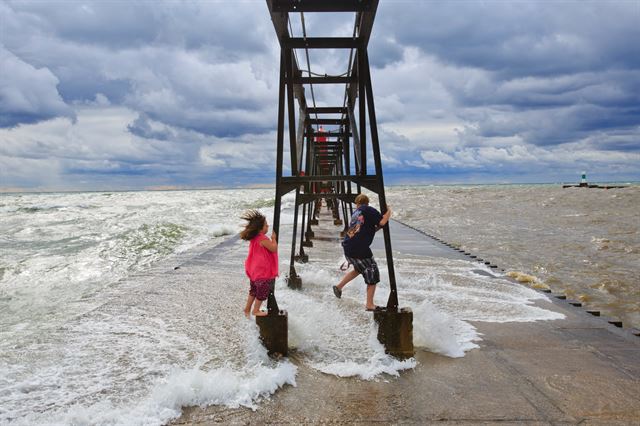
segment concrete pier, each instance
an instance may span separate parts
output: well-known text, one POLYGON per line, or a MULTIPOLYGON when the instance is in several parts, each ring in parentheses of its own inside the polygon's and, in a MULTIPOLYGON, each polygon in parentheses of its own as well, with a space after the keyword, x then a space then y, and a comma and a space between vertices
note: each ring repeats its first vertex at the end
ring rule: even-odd
MULTIPOLYGON (((417 368, 401 373, 400 377, 384 377, 376 381, 366 381, 323 374, 304 365, 292 353, 290 359, 298 366, 297 387, 287 386, 262 402, 256 411, 244 408, 231 409, 219 406, 185 408, 182 416, 172 424, 255 423, 295 424, 332 423, 426 424, 448 422, 454 424, 593 424, 619 425, 640 424, 640 338, 566 301, 549 296, 549 301, 538 301, 538 306, 564 314, 566 319, 523 323, 472 323, 482 335, 481 347, 470 351, 462 358, 450 358, 416 349, 417 368)), ((466 260, 478 264, 476 260, 402 224, 391 221, 391 232, 394 251, 421 256, 440 256, 466 260)), ((340 231, 333 225, 331 216, 322 214, 319 227, 314 227, 317 236, 327 239, 316 239, 316 248, 307 252, 311 263, 324 245, 338 247, 334 237, 340 231)), ((380 234, 374 247, 375 256, 382 258, 380 234)), ((210 255, 218 258, 235 255, 218 250, 210 255)), ((244 279, 239 271, 239 282, 244 279)))
POLYGON ((564 188, 576 188, 574 187, 587 188, 608 189, 612 189, 625 188, 628 186, 616 185, 602 185, 592 184, 582 185, 583 184, 574 185, 566 184, 561 187, 564 188))

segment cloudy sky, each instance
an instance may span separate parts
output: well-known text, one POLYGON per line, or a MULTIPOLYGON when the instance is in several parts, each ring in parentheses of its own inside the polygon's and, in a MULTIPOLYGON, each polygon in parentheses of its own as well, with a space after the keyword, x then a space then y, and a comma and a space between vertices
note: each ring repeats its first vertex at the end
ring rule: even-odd
MULTIPOLYGON (((0 190, 81 190, 235 186, 273 184, 279 50, 265 1, 80 1, 0 1, 0 190)), ((591 181, 640 181, 640 1, 417 1, 381 0, 369 48, 386 183, 574 182, 585 169, 591 181)), ((304 15, 309 36, 352 35, 353 14, 304 15)), ((343 52, 320 51, 310 54, 313 72, 339 74, 346 71, 348 56, 343 52)), ((314 88, 318 105, 341 105, 343 88, 314 88)), ((300 15, 291 15, 293 34, 301 35, 300 15)), ((298 52, 301 65, 305 65, 303 52, 298 52)))

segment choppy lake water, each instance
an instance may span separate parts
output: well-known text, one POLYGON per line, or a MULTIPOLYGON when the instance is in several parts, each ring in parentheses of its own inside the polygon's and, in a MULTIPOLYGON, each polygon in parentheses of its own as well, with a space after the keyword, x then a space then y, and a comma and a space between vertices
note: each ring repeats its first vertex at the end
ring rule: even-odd
MULTIPOLYGON (((324 260, 298 267, 305 283, 303 292, 288 290, 281 279, 277 283, 280 305, 289 310, 290 343, 297 348, 294 363, 270 361, 258 343, 255 328, 241 316, 246 283, 213 287, 206 277, 234 282, 244 275, 242 261, 247 249, 242 241, 230 245, 216 264, 201 264, 198 270, 165 278, 162 272, 213 247, 239 231, 241 211, 258 207, 271 216, 273 189, 247 190, 38 194, 0 194, 0 423, 36 424, 161 424, 179 415, 181 406, 202 404, 243 405, 259 409, 259 401, 286 384, 295 384, 296 361, 336 377, 353 376, 374 381, 413 367, 415 362, 398 362, 386 356, 375 339, 369 316, 362 312, 363 286, 352 283, 338 306, 329 288, 340 278, 341 251, 329 245, 316 245, 324 260)), ((387 192, 398 219, 455 241, 510 270, 533 274, 556 289, 573 289, 592 303, 626 309, 622 318, 636 318, 638 302, 638 188, 603 191, 524 187, 394 187, 387 192)), ((471 272, 475 265, 450 259, 426 259, 397 255, 396 269, 402 300, 414 309, 414 339, 418 347, 452 357, 463 356, 481 340, 470 321, 529 321, 558 319, 559 315, 532 305, 544 295, 501 279, 489 279, 471 272)), ((281 271, 287 271, 288 252, 286 230, 293 219, 291 195, 282 204, 281 271)), ((376 297, 383 301, 388 293, 384 281, 376 297)))
POLYGON ((525 274, 522 280, 547 285, 555 292, 564 292, 571 298, 579 299, 588 305, 602 310, 604 314, 622 319, 625 325, 640 328, 640 184, 618 189, 563 188, 559 185, 485 185, 481 186, 395 187, 388 191, 388 203, 393 206, 397 219, 412 223, 414 227, 427 231, 495 263, 512 272, 515 277, 525 274))

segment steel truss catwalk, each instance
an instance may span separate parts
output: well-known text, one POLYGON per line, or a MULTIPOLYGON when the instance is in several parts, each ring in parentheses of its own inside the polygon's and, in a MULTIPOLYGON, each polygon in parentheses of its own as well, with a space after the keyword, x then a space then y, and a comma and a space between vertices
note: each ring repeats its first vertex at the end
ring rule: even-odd
MULTIPOLYGON (((289 286, 300 287, 301 279, 296 273, 295 262, 308 260, 304 247, 312 246, 313 228, 316 220, 317 200, 325 199, 332 204, 335 225, 344 224, 342 235, 347 230, 356 194, 364 188, 377 194, 382 213, 387 209, 369 61, 367 49, 379 0, 267 0, 267 4, 280 46, 280 62, 277 135, 276 184, 273 230, 279 234, 281 201, 285 194, 295 191, 294 219, 288 279, 289 286), (300 14, 304 26, 304 13, 338 12, 353 13, 354 19, 354 37, 307 37, 294 37, 290 31, 290 14, 300 14), (320 75, 299 68, 295 53, 295 49, 304 49, 308 56, 308 50, 344 49, 350 52, 349 70, 340 76, 320 75), (308 105, 305 88, 309 88, 313 95, 313 85, 331 84, 344 86, 344 99, 339 99, 331 106, 308 105), (288 132, 290 176, 283 176, 285 132, 288 132), (372 174, 367 171, 367 138, 371 141, 374 169, 372 174), (302 224, 298 223, 299 209, 302 205, 302 224), (323 130, 321 126, 332 126, 333 130, 323 130)), ((398 311, 398 301, 389 227, 385 226, 383 230, 390 289, 387 311, 398 311)), ((270 313, 279 312, 273 292, 269 297, 268 308, 270 313)))

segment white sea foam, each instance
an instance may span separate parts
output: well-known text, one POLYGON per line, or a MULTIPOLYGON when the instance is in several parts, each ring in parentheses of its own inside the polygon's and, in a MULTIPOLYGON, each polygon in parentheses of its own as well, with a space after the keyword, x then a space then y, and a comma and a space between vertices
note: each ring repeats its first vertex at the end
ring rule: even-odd
POLYGON ((414 358, 403 360, 399 360, 386 354, 383 346, 377 339, 377 326, 372 323, 370 327, 368 343, 372 351, 368 359, 359 361, 351 360, 327 363, 317 362, 311 365, 326 374, 332 374, 341 377, 357 377, 363 380, 371 380, 376 379, 382 374, 394 376, 399 376, 400 371, 415 368, 416 362, 414 358))
POLYGON ((480 340, 479 336, 475 328, 469 323, 454 317, 441 311, 428 301, 426 300, 412 308, 413 314, 413 334, 414 346, 436 353, 438 353, 452 358, 463 357, 467 351, 479 347, 474 341, 480 340))
POLYGON ((355 376, 365 380, 377 379, 381 374, 397 376, 400 371, 415 367, 415 360, 399 361, 385 354, 384 349, 376 339, 377 328, 371 320, 371 315, 363 310, 338 304, 332 294, 319 300, 316 291, 322 288, 331 289, 317 286, 328 283, 318 278, 329 276, 328 272, 314 268, 315 272, 305 272, 303 277, 315 276, 315 281, 305 281, 305 288, 302 292, 287 289, 283 280, 278 280, 277 284, 278 300, 282 300, 281 307, 289 312, 289 344, 296 348, 298 355, 310 366, 322 372, 343 377, 355 376))
POLYGON ((241 406, 256 409, 258 402, 288 384, 294 386, 297 367, 287 360, 275 361, 268 357, 266 351, 259 341, 257 327, 252 321, 246 321, 246 364, 239 370, 225 366, 206 371, 202 369, 202 361, 192 368, 174 368, 164 377, 158 380, 147 395, 138 399, 125 399, 126 403, 116 405, 112 402, 104 400, 90 405, 75 405, 44 413, 30 413, 14 422, 20 425, 40 424, 127 425, 161 425, 179 416, 182 407, 193 406, 222 405, 233 408, 241 406))
POLYGON ((211 236, 216 237, 228 235, 234 235, 240 231, 239 227, 228 224, 214 224, 209 227, 209 231, 211 236))
MULTIPOLYGON (((477 347, 481 338, 476 329, 469 321, 502 322, 523 322, 560 319, 565 315, 533 305, 536 300, 548 300, 543 294, 520 285, 515 285, 503 277, 491 274, 491 270, 460 260, 409 258, 399 259, 396 265, 396 279, 401 298, 400 305, 409 307, 413 310, 414 343, 415 347, 452 357, 461 357, 466 352, 477 347)), ((349 343, 348 349, 356 353, 369 355, 355 362, 350 360, 348 354, 333 346, 331 341, 337 330, 353 336, 371 316, 363 315, 360 319, 357 314, 344 309, 347 301, 349 308, 362 306, 365 295, 364 282, 360 276, 346 286, 340 302, 333 297, 331 286, 338 282, 343 273, 339 271, 340 257, 321 264, 297 265, 298 271, 303 280, 303 293, 285 290, 285 299, 295 301, 286 305, 294 311, 289 325, 305 350, 321 351, 325 348, 332 348, 329 358, 339 355, 345 359, 327 361, 323 360, 314 363, 321 371, 339 375, 352 373, 361 377, 373 377, 383 372, 388 373, 375 354, 363 350, 362 341, 349 343), (327 370, 327 364, 336 367, 327 370)), ((388 275, 385 262, 378 260, 382 281, 377 288, 376 300, 387 300, 390 292, 385 280, 388 275)))
MULTIPOLYGON (((291 367, 281 366, 261 370, 266 381, 228 366, 215 370, 193 368, 189 357, 196 353, 206 353, 197 340, 186 339, 174 330, 175 324, 154 323, 155 312, 140 314, 134 308, 139 302, 117 292, 118 280, 205 243, 208 247, 239 230, 238 218, 246 203, 258 198, 268 198, 272 190, 236 190, 232 191, 210 191, 8 195, 0 222, 0 328, 2 332, 0 378, 0 423, 19 418, 29 419, 26 423, 74 423, 72 415, 94 420, 75 423, 131 423, 114 419, 132 419, 138 414, 141 424, 160 417, 153 407, 165 410, 179 410, 179 399, 230 398, 225 402, 241 401, 249 405, 256 394, 243 395, 241 381, 261 393, 269 392, 274 383, 291 382, 291 367), (215 389, 204 385, 216 382, 216 375, 237 378, 236 393, 215 397, 215 389), (196 395, 179 396, 179 384, 189 380, 203 384, 204 390, 196 395), (163 390, 176 394, 176 404, 154 402, 163 390), (154 396, 145 397, 160 376, 168 380, 154 396), (84 316, 101 305, 105 308, 84 316), (115 291, 107 297, 110 287, 115 291)), ((133 295, 141 289, 134 279, 128 284, 133 295)), ((185 310, 183 305, 169 306, 169 310, 185 310)), ((233 388, 233 382, 227 382, 227 388, 233 388)))
POLYGON ((469 321, 504 322, 526 322, 544 320, 552 320, 564 318, 563 314, 536 306, 535 300, 549 300, 545 295, 527 287, 515 284, 501 276, 493 274, 489 269, 475 266, 464 260, 424 260, 399 261, 398 286, 403 289, 404 297, 410 296, 416 305, 427 300, 442 312, 460 320, 469 321), (485 272, 480 275, 477 271, 485 272))
MULTIPOLYGON (((95 292, 135 272, 178 253, 182 253, 204 243, 212 244, 218 238, 237 233, 239 229, 239 217, 246 203, 256 198, 265 198, 273 192, 269 190, 236 190, 232 191, 201 191, 102 193, 44 194, 5 195, 9 212, 0 219, 2 277, 0 281, 0 297, 11 297, 19 305, 24 298, 27 306, 40 299, 41 309, 59 309, 60 305, 81 295, 95 292)), ((18 309, 10 319, 18 321, 39 314, 31 309, 18 309)))
MULTIPOLYGON (((208 288, 206 277, 196 290, 193 272, 168 276, 143 284, 137 277, 119 281, 159 263, 165 264, 178 253, 198 253, 240 230, 242 210, 259 207, 272 221, 272 190, 194 191, 158 193, 66 194, 25 195, 5 203, 0 221, 0 243, 3 250, 0 267, 0 350, 6 362, 0 366, 0 423, 37 424, 163 424, 179 415, 182 405, 216 405, 257 408, 262 400, 287 384, 295 385, 296 366, 286 360, 275 363, 267 358, 253 330, 235 326, 234 314, 240 315, 241 295, 215 319, 205 305, 195 309, 198 296, 227 297, 236 289, 208 288)), ((491 274, 491 270, 464 262, 439 259, 417 259, 397 255, 396 272, 401 305, 414 309, 414 342, 417 347, 455 358, 476 347, 481 338, 469 321, 530 321, 560 318, 559 314, 534 305, 545 296, 501 278, 479 275, 474 267, 491 274)), ((279 305, 289 311, 289 340, 299 362, 331 375, 377 381, 414 367, 415 360, 398 361, 386 355, 377 341, 372 315, 364 311, 365 285, 360 277, 346 287, 342 299, 336 299, 330 289, 340 278, 341 250, 336 246, 322 256, 326 261, 296 266, 304 282, 302 291, 289 290, 280 278, 277 283, 279 305)), ((233 258, 216 268, 214 273, 236 278, 247 248, 240 244, 227 248, 233 258)), ((375 301, 384 303, 389 294, 384 261, 380 263, 382 278, 375 301)), ((283 200, 282 226, 293 222, 293 193, 283 200)), ((281 271, 286 275, 289 235, 281 240, 281 271)), ((204 276, 212 271, 202 266, 204 276)))

